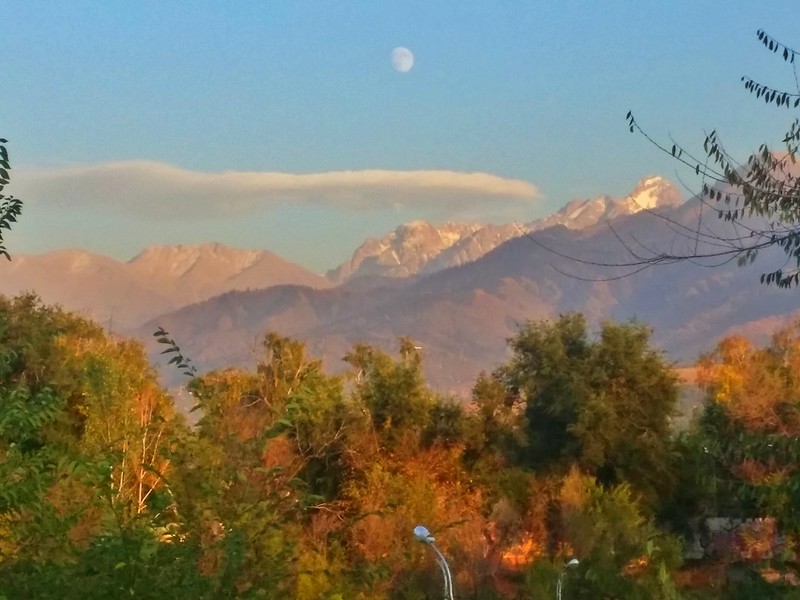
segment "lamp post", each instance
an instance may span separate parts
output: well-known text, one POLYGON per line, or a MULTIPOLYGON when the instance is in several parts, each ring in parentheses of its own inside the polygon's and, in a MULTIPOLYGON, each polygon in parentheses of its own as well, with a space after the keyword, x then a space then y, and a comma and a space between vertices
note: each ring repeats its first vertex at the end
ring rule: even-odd
POLYGON ((574 568, 579 565, 579 559, 573 558, 566 563, 558 577, 556 591, 556 596, 557 600, 562 600, 562 596, 563 580, 566 574, 568 569, 574 568))
POLYGON ((445 557, 435 544, 435 538, 424 525, 418 525, 413 530, 414 536, 420 541, 431 547, 436 554, 438 563, 443 576, 444 584, 444 596, 445 600, 454 600, 452 578, 450 570, 445 557))

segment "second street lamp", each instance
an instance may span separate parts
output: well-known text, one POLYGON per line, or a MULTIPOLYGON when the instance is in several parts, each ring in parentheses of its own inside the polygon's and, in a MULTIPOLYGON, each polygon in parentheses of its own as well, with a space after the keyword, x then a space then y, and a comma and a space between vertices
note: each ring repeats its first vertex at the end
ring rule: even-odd
POLYGON ((562 596, 563 580, 566 574, 568 569, 574 568, 579 565, 579 561, 577 558, 573 558, 566 563, 558 577, 556 591, 556 596, 557 600, 562 600, 562 596))

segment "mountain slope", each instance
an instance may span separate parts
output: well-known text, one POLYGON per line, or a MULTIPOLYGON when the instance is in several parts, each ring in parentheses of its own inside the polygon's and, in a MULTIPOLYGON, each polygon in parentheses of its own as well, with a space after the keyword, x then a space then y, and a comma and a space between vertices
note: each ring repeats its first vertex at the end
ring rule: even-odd
POLYGON ((26 291, 36 291, 46 303, 55 303, 85 315, 113 328, 131 328, 158 314, 235 289, 260 288, 284 284, 298 284, 323 288, 331 286, 328 280, 267 251, 235 249, 217 244, 186 246, 150 246, 127 263, 81 250, 61 250, 39 255, 16 255, 12 261, 0 263, 0 294, 12 295, 26 291))

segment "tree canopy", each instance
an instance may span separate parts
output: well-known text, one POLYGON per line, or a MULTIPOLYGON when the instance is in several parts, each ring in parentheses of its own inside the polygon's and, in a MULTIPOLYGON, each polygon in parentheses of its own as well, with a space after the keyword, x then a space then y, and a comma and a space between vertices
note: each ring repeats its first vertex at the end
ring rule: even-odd
POLYGON ((574 466, 597 477, 600 482, 610 485, 626 481, 653 505, 661 493, 668 489, 673 477, 669 458, 670 420, 674 413, 677 396, 677 380, 673 370, 660 353, 649 345, 650 331, 644 326, 634 322, 623 324, 608 322, 603 324, 596 338, 590 338, 585 318, 579 314, 567 314, 552 322, 546 321, 527 324, 510 342, 512 359, 495 373, 510 394, 523 403, 526 422, 527 447, 524 452, 525 460, 532 468, 565 472, 574 466))
MULTIPOLYGON (((718 582, 704 587, 680 579, 706 563, 683 565, 682 539, 707 517, 777 519, 787 539, 797 539, 796 429, 797 328, 779 332, 770 346, 761 349, 731 337, 703 361, 700 376, 710 399, 700 418, 680 436, 671 426, 677 391, 677 376, 651 341, 644 324, 605 322, 592 332, 581 314, 528 323, 510 340, 508 362, 476 380, 469 404, 435 391, 424 381, 422 356, 411 340, 400 339, 397 354, 359 344, 346 355, 348 371, 331 376, 298 340, 267 334, 256 369, 229 369, 189 376, 200 419, 187 426, 137 343, 111 336, 95 324, 29 296, 0 300, 0 598, 266 598, 394 600, 433 597, 441 588, 440 574, 431 552, 410 533, 420 522, 430 528, 452 566, 458 598, 550 597, 568 559, 577 555, 581 565, 571 574, 563 597, 674 598, 734 598, 737 587, 718 582)), ((741 541, 752 590, 784 593, 787 585, 763 582, 761 557, 770 556, 772 568, 792 569, 793 556, 764 555, 764 540, 741 541)), ((709 556, 711 570, 734 568, 709 556)), ((192 371, 184 356, 169 366, 192 371)))

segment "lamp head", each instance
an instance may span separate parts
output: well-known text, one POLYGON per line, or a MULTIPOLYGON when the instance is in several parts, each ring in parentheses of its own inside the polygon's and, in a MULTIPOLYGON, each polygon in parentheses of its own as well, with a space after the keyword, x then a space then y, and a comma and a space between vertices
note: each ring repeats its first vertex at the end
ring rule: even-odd
POLYGON ((425 526, 421 525, 417 525, 413 531, 414 536, 420 541, 427 544, 433 544, 435 540, 434 536, 433 536, 425 526))

